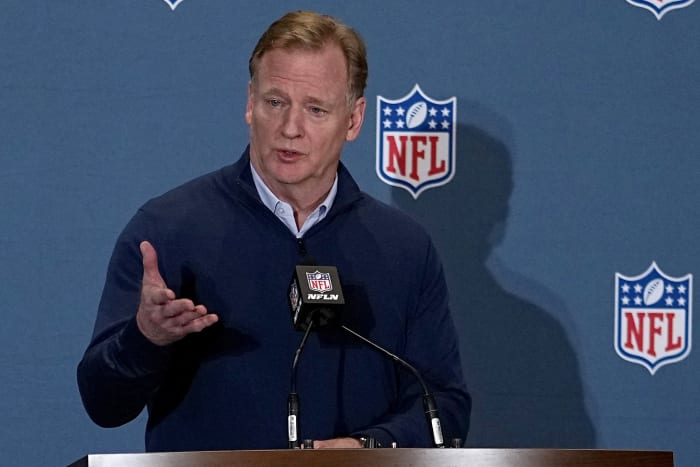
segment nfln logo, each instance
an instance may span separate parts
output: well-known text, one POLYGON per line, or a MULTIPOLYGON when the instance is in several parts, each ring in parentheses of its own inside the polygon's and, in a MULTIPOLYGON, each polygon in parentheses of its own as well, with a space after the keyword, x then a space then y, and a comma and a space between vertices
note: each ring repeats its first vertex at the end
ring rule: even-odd
POLYGON ((691 351, 692 309, 692 274, 677 278, 668 276, 659 269, 654 261, 643 274, 631 277, 615 273, 615 348, 618 355, 625 360, 645 366, 652 375, 662 366, 683 360, 691 351))
POLYGON ((405 188, 415 199, 426 189, 446 184, 453 178, 455 169, 456 123, 456 97, 441 101, 435 100, 425 95, 417 84, 408 95, 396 100, 392 100, 377 96, 377 173, 380 179, 390 185, 405 188))

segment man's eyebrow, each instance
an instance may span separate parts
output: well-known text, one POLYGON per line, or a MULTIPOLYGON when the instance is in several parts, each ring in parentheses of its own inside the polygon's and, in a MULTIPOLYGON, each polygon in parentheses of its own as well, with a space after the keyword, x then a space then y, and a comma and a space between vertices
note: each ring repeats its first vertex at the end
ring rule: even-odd
POLYGON ((331 103, 329 101, 314 97, 308 97, 307 99, 306 97, 306 102, 310 104, 314 104, 325 107, 332 107, 331 103))
MULTIPOLYGON (((284 99, 290 99, 289 94, 280 88, 276 86, 272 86, 271 88, 265 89, 256 88, 258 93, 265 98, 273 96, 277 96, 284 99)), ((313 105, 317 105, 329 109, 336 107, 331 101, 319 97, 313 96, 305 96, 303 99, 303 103, 306 105, 310 104, 313 105)))
POLYGON ((259 90, 262 95, 266 96, 273 95, 277 95, 283 97, 288 97, 287 94, 280 89, 276 87, 275 87, 264 90, 262 89, 259 90))

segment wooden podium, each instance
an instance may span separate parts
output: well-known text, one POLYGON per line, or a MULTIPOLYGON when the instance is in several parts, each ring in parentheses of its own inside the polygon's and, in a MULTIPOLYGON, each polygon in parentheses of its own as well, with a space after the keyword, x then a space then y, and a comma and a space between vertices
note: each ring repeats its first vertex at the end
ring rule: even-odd
POLYGON ((276 450, 242 451, 219 451, 89 455, 69 465, 69 467, 260 467, 319 467, 323 466, 342 467, 397 467, 401 466, 420 467, 454 467, 463 466, 486 467, 580 467, 673 467, 673 453, 669 451, 660 451, 545 449, 485 449, 477 448, 455 449, 385 449, 276 450))

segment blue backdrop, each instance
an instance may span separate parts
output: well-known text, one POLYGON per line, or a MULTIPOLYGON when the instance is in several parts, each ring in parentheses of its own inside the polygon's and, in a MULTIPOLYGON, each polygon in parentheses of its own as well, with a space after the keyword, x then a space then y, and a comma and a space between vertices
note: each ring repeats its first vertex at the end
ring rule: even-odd
POLYGON ((615 274, 638 276, 655 261, 665 273, 677 277, 700 272, 700 193, 696 186, 700 169, 700 3, 667 12, 661 19, 623 0, 459 0, 431 2, 389 0, 380 2, 183 0, 174 11, 166 0, 37 1, 0 0, 0 303, 2 310, 0 369, 0 452, 7 465, 62 465, 89 453, 142 451, 143 419, 117 430, 94 427, 81 408, 74 371, 89 338, 109 256, 117 234, 142 202, 184 181, 234 161, 248 138, 244 118, 248 56, 262 30, 289 9, 309 8, 336 15, 358 29, 369 45, 368 115, 360 139, 347 147, 343 158, 364 190, 413 214, 431 231, 445 264, 474 408, 469 447, 579 447, 674 450, 678 467, 700 465, 700 360, 692 350, 684 360, 651 371, 617 356, 615 349, 615 274), (376 97, 398 99, 417 85, 434 100, 457 97, 456 174, 449 184, 423 192, 418 198, 382 182, 376 174, 376 97))

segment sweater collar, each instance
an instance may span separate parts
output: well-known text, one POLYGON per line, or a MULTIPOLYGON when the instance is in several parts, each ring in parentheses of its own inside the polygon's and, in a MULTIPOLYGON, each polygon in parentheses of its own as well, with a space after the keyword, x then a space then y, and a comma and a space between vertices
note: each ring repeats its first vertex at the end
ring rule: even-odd
MULTIPOLYGON (((337 183, 337 193, 329 214, 339 211, 359 200, 362 196, 362 192, 350 173, 341 161, 338 166, 337 183)), ((254 183, 250 163, 250 159, 249 146, 247 146, 238 161, 233 164, 232 169, 233 180, 235 184, 245 191, 247 195, 252 197, 262 204, 254 183)))

